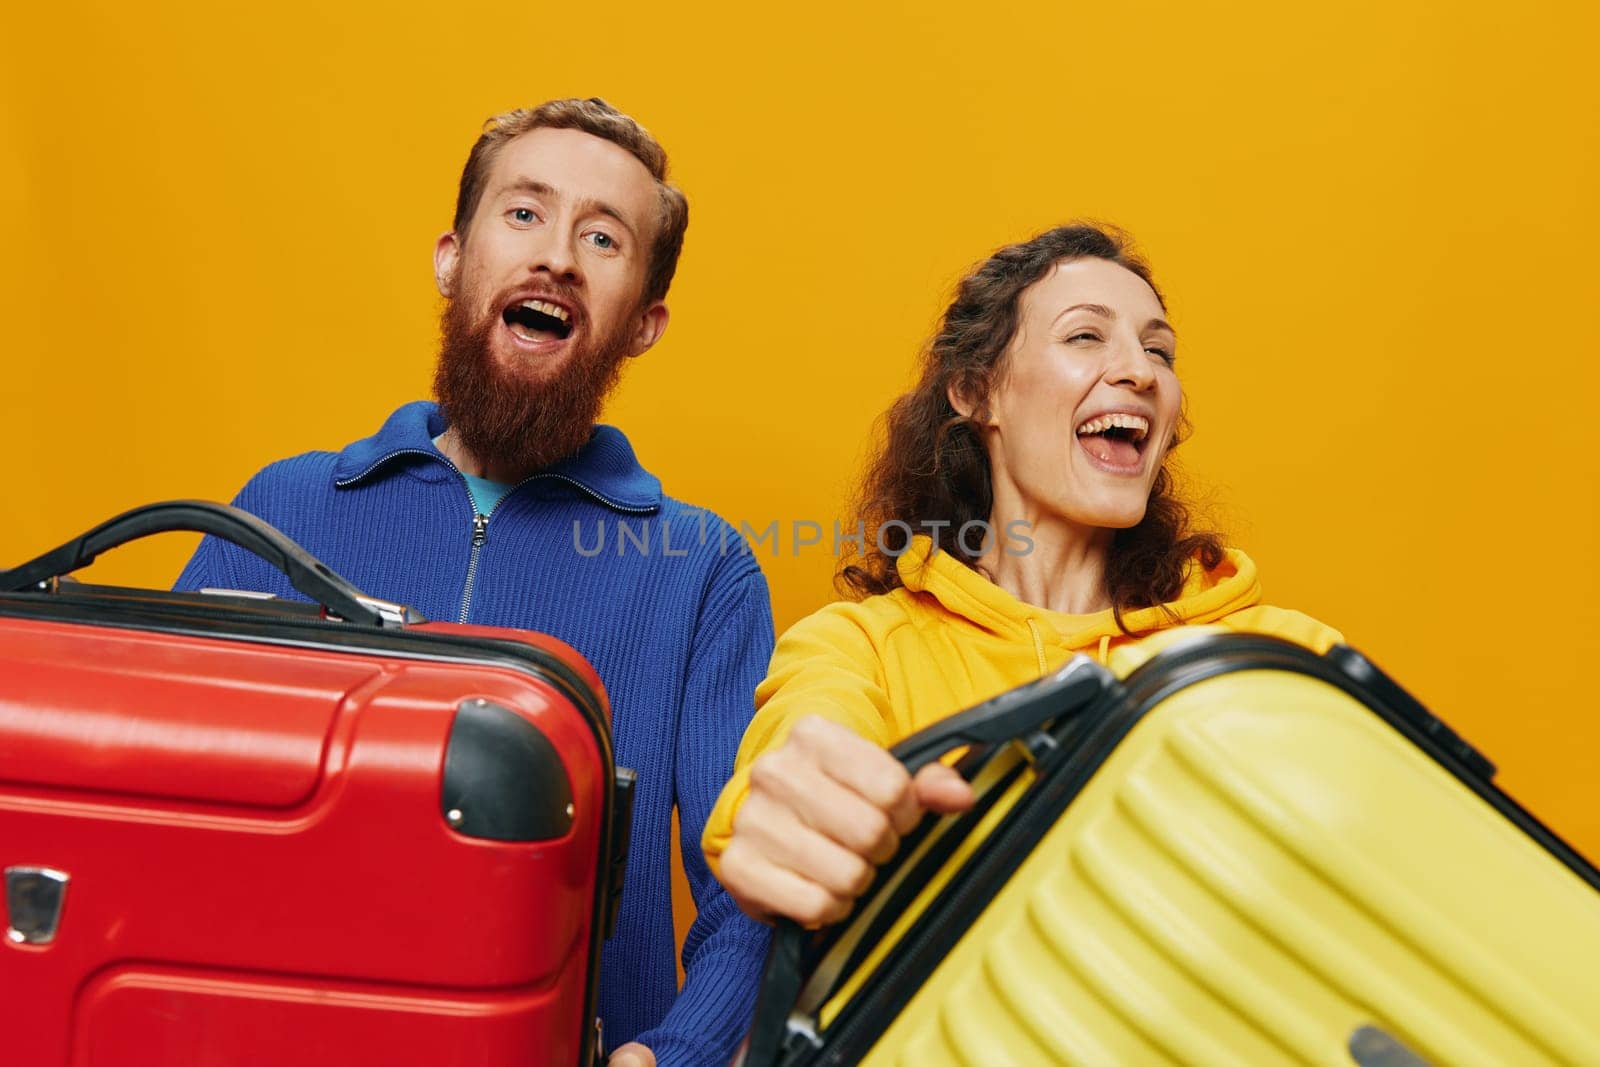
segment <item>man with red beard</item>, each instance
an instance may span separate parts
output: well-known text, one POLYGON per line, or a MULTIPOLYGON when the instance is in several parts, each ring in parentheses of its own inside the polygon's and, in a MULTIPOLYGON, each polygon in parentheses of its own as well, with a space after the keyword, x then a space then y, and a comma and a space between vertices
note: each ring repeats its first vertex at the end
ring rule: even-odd
MULTIPOLYGON (((744 917, 711 875, 697 846, 705 819, 731 768, 774 642, 768 594, 760 569, 727 523, 665 495, 618 429, 594 422, 625 360, 651 349, 668 324, 666 298, 687 224, 687 202, 666 179, 666 153, 635 121, 597 99, 555 101, 490 119, 463 169, 452 230, 436 242, 436 282, 446 300, 434 403, 413 402, 393 413, 378 432, 337 452, 311 452, 270 465, 244 486, 234 503, 274 524, 370 595, 415 606, 428 617, 540 630, 570 643, 597 668, 611 700, 616 761, 639 772, 625 890, 615 935, 603 951, 600 1009, 614 1064, 726 1064, 746 1025, 766 948, 767 929, 744 917), (682 822, 682 856, 699 911, 684 948, 685 985, 676 991, 669 846, 673 806, 682 822)), ((223 541, 206 538, 184 571, 177 588, 223 587, 298 596, 275 570, 223 541)))

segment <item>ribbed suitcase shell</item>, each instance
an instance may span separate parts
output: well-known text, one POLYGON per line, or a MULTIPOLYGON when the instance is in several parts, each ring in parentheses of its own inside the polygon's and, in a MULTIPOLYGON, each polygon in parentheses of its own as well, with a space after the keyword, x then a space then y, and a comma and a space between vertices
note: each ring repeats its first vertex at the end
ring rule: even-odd
POLYGON ((99 597, 64 586, 61 594, 0 594, 0 866, 46 866, 70 873, 58 934, 50 944, 0 943, 0 1062, 87 1067, 270 1065, 585 1063, 593 1056, 595 989, 616 804, 607 712, 597 676, 570 648, 537 634, 440 624, 366 630, 269 605, 173 595, 99 597), (441 793, 446 754, 463 708, 480 701, 532 725, 557 754, 571 794, 569 826, 538 840, 494 840, 452 825, 441 793))
MULTIPOLYGON (((1235 669, 1259 638, 1209 637, 1161 656, 1128 681, 1156 697, 932 970, 893 963, 892 942, 967 922, 940 895, 1006 821, 1004 808, 1036 786, 1027 771, 906 913, 869 963, 820 1008, 821 1050, 785 1061, 911 1065, 994 1064, 1412 1065, 1600 1065, 1600 896, 1594 871, 1491 787, 1473 753, 1436 723, 1417 732, 1445 739, 1432 754, 1348 691, 1284 663, 1316 658, 1297 649, 1272 668, 1235 669), (879 1031, 866 1054, 837 1043, 838 1031, 879 1031)), ((1160 646, 1194 637, 1177 632, 1112 662, 1124 674, 1160 646)))

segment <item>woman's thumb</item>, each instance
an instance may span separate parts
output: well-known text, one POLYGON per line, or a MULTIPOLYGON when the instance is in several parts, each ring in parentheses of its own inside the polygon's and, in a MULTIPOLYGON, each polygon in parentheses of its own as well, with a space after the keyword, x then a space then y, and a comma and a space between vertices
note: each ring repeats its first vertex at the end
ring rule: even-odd
POLYGON ((973 789, 952 767, 942 763, 934 763, 921 769, 913 778, 912 785, 918 804, 925 809, 940 813, 963 811, 971 807, 975 800, 973 789))

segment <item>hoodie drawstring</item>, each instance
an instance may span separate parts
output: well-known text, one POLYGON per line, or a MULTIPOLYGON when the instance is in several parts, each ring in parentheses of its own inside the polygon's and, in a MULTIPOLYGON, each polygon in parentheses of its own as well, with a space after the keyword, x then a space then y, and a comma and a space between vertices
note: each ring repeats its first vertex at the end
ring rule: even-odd
POLYGON ((1033 639, 1034 648, 1036 655, 1039 677, 1044 677, 1048 672, 1046 659, 1041 636, 1038 627, 1033 619, 1028 619, 1027 624, 1033 639))
MULTIPOLYGON (((1047 662, 1040 630, 1035 620, 1027 618, 1026 622, 1032 638, 1040 678, 1044 677, 1048 672, 1047 662)), ((1098 648, 1098 661, 1103 666, 1108 666, 1108 654, 1111 637, 1108 633, 1101 636, 1098 648)))

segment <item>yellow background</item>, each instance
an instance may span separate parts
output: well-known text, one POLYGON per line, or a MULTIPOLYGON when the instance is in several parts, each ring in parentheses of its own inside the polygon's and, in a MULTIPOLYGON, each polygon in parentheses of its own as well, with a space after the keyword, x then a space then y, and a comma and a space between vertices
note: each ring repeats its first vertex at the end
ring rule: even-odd
MULTIPOLYGON (((265 462, 312 447, 338 448, 429 387, 438 307, 429 265, 433 238, 448 225, 460 164, 485 115, 556 96, 600 94, 639 117, 666 145, 693 212, 666 340, 634 366, 608 412, 675 495, 755 523, 834 520, 874 418, 900 388, 955 279, 994 246, 1079 215, 1130 227, 1154 263, 1182 337, 1179 363, 1197 432, 1180 454, 1217 520, 1261 564, 1269 598, 1331 622, 1500 763, 1505 787, 1592 857, 1600 852, 1596 526, 1600 129, 1593 46, 1600 28, 1592 3, 1094 4, 435 4, 134 5, 93 0, 10 11, 0 82, 0 288, 6 439, 0 494, 0 562, 17 563, 127 506, 176 495, 226 499, 265 462)), ((829 599, 830 555, 814 548, 792 557, 786 532, 783 557, 764 559, 780 629, 829 599)), ((110 558, 90 580, 168 584, 193 543, 177 536, 110 558)))

